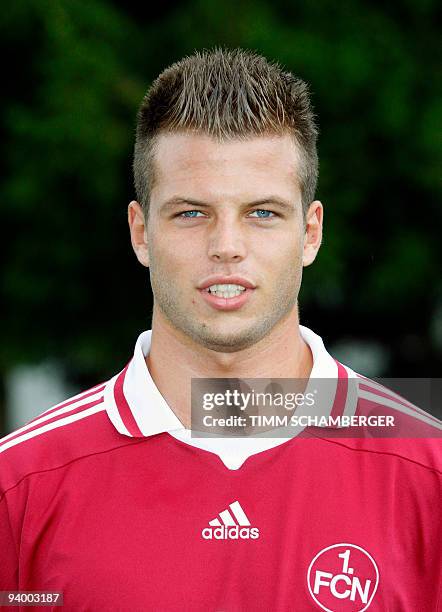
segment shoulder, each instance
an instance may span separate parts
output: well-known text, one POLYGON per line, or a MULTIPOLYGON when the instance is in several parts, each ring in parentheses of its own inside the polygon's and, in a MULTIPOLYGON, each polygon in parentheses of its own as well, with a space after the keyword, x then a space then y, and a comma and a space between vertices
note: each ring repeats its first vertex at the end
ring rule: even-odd
POLYGON ((105 382, 84 391, 46 410, 20 428, 0 439, 0 493, 13 487, 29 474, 57 468, 93 452, 97 452, 113 443, 116 433, 107 416, 104 399, 105 382))
MULTIPOLYGON (((413 437, 432 438, 442 438, 442 422, 435 416, 424 410, 387 386, 360 374, 356 374, 356 380, 358 392, 358 399, 357 410, 359 414, 372 415, 380 414, 393 417, 397 435, 401 433, 403 437, 408 434, 413 437)), ((429 378, 418 390, 421 394, 431 395, 431 382, 429 378)), ((411 379, 412 383, 417 385, 421 379, 416 379, 416 383, 411 379)))
POLYGON ((353 437, 344 442, 355 450, 379 453, 394 460, 401 459, 409 462, 428 470, 442 474, 442 423, 438 418, 414 404, 392 389, 374 380, 353 371, 345 366, 350 375, 348 383, 355 387, 354 391, 357 397, 354 414, 358 419, 358 426, 352 429, 353 437))

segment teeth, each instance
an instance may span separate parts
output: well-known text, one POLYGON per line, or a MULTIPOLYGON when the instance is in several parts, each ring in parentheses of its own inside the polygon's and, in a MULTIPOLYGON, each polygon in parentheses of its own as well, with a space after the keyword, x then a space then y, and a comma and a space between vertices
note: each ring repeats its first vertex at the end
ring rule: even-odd
POLYGON ((236 297, 246 290, 244 286, 233 284, 217 284, 209 287, 208 290, 210 293, 215 295, 219 297, 228 298, 236 297))

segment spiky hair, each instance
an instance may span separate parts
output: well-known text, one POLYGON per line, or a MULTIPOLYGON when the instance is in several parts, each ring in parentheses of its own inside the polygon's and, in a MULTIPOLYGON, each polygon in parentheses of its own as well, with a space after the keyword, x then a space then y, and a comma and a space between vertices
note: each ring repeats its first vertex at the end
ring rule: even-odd
POLYGON ((220 141, 249 138, 261 135, 291 135, 298 146, 300 162, 298 172, 304 212, 314 198, 318 172, 318 162, 316 146, 317 132, 307 84, 289 72, 284 71, 280 66, 253 52, 240 49, 227 50, 217 49, 210 51, 196 52, 165 69, 155 80, 142 101, 138 112, 133 167, 137 198, 147 215, 151 188, 154 180, 154 147, 156 138, 159 134, 189 131, 206 134, 220 141))

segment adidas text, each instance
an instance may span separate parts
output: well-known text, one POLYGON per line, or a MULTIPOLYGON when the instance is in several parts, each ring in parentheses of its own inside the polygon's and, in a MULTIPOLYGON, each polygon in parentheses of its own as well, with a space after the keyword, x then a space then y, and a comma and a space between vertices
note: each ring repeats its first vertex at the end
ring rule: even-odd
POLYGON ((259 536, 259 528, 255 527, 241 527, 237 525, 229 527, 225 526, 213 527, 207 527, 202 530, 202 537, 207 540, 214 539, 230 539, 234 540, 241 539, 257 539, 259 536))

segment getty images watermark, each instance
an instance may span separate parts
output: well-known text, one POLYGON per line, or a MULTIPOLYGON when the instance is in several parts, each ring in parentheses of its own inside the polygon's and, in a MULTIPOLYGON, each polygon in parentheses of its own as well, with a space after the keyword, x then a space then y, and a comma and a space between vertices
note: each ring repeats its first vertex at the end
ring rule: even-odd
POLYGON ((374 437, 415 438, 442 437, 442 424, 439 419, 442 402, 442 379, 366 379, 361 377, 348 378, 306 379, 272 379, 204 378, 192 379, 191 396, 191 428, 193 437, 223 436, 228 437, 291 437, 305 431, 335 437, 374 437))

